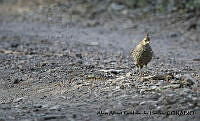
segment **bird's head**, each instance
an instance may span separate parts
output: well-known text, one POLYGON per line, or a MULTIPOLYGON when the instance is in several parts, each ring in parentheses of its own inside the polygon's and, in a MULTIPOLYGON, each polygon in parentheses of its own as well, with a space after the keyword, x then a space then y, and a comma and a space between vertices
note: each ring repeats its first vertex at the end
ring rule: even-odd
POLYGON ((147 34, 143 40, 142 39, 142 44, 145 45, 149 44, 150 43, 150 39, 149 34, 148 32, 147 34))

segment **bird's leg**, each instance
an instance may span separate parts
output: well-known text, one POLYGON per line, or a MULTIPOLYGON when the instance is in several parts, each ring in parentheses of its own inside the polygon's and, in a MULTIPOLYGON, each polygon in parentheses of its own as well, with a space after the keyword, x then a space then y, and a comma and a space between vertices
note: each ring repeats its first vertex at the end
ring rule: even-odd
POLYGON ((140 65, 139 68, 139 76, 142 76, 141 67, 140 65))
POLYGON ((148 68, 147 69, 147 65, 144 65, 145 70, 143 71, 147 72, 148 68))
POLYGON ((137 74, 139 70, 139 66, 136 63, 135 68, 136 69, 135 72, 132 73, 137 74), (136 72, 136 73, 135 73, 136 72))

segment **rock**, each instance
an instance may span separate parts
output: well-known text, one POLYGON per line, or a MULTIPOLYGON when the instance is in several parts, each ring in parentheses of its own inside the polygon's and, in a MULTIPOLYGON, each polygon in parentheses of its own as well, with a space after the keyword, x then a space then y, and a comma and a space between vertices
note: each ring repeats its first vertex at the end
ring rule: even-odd
POLYGON ((129 71, 126 75, 126 77, 130 78, 130 77, 134 75, 130 72, 129 71))
POLYGON ((144 77, 144 78, 154 80, 164 80, 168 81, 174 78, 174 76, 170 73, 166 74, 156 74, 158 75, 144 77))
POLYGON ((155 85, 149 87, 153 90, 157 89, 157 86, 153 86, 155 85))
POLYGON ((173 38, 180 36, 179 35, 179 33, 177 32, 172 32, 174 33, 170 33, 169 36, 173 38))
POLYGON ((200 105, 200 99, 196 97, 193 97, 192 99, 193 103, 199 107, 200 105))
POLYGON ((120 89, 125 89, 126 88, 125 85, 122 85, 121 84, 120 89))
POLYGON ((66 118, 66 116, 62 115, 48 115, 46 116, 45 116, 40 119, 41 121, 44 120, 57 120, 66 118))
POLYGON ((103 70, 98 70, 100 71, 108 73, 109 72, 114 74, 118 74, 124 72, 124 70, 119 70, 111 69, 107 70, 101 69, 103 70))
POLYGON ((179 80, 179 83, 183 86, 190 86, 196 83, 196 80, 193 78, 188 74, 183 74, 185 75, 178 75, 174 76, 179 80))
POLYGON ((17 43, 12 43, 11 46, 12 48, 16 48, 21 44, 17 43))
POLYGON ((75 53, 75 56, 81 59, 82 58, 82 54, 81 53, 77 53, 76 55, 75 53))
POLYGON ((139 105, 154 104, 158 102, 156 101, 149 100, 147 101, 142 101, 139 105))
POLYGON ((128 10, 123 10, 121 13, 125 15, 129 14, 128 13, 128 10))
POLYGON ((111 70, 110 72, 114 74, 118 74, 124 72, 123 70, 111 70))
POLYGON ((60 105, 56 105, 51 107, 50 106, 49 110, 60 110, 60 108, 61 110, 60 105))
POLYGON ((119 11, 125 8, 125 6, 124 5, 120 5, 116 3, 112 3, 110 7, 111 7, 112 11, 113 10, 119 11))
POLYGON ((22 81, 24 80, 16 78, 15 80, 14 78, 13 84, 17 84, 21 82, 22 81))
POLYGON ((180 74, 179 74, 175 75, 176 80, 177 79, 180 79, 182 75, 180 74))
POLYGON ((25 97, 22 97, 18 98, 14 100, 13 99, 13 103, 21 102, 24 98, 25 97))
POLYGON ((194 58, 193 61, 200 61, 200 58, 194 58))
POLYGON ((83 26, 90 27, 94 27, 100 25, 101 23, 95 20, 88 20, 83 22, 83 26))
POLYGON ((95 74, 90 74, 86 76, 86 79, 92 79, 96 78, 95 74))
POLYGON ((150 81, 150 79, 145 77, 142 77, 138 80, 142 82, 150 81))
POLYGON ((72 14, 84 14, 87 12, 87 6, 88 8, 87 4, 81 4, 77 6, 72 9, 72 13, 73 12, 72 14))
POLYGON ((170 85, 164 86, 163 89, 171 88, 176 89, 176 88, 180 88, 181 85, 179 84, 172 84, 170 85))
POLYGON ((165 95, 162 95, 164 96, 160 97, 158 102, 160 102, 166 105, 168 105, 176 103, 177 99, 177 96, 174 94, 169 94, 165 95))
POLYGON ((161 80, 160 80, 154 85, 159 86, 163 86, 167 83, 165 81, 161 80))
POLYGON ((36 104, 32 107, 37 108, 43 108, 43 105, 41 104, 36 104))
POLYGON ((116 89, 117 90, 121 88, 120 86, 116 86, 115 90, 116 89))
POLYGON ((65 96, 59 96, 59 98, 63 99, 67 99, 67 97, 65 96))
POLYGON ((94 42, 87 43, 87 45, 92 46, 98 46, 99 44, 100 43, 96 42, 92 41, 94 42))

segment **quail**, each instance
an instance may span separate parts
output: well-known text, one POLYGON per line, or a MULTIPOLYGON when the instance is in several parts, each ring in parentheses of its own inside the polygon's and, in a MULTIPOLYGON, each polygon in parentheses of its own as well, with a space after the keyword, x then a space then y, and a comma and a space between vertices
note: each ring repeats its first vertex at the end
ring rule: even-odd
POLYGON ((150 42, 150 38, 148 32, 147 34, 141 42, 131 51, 131 56, 132 54, 133 59, 135 62, 137 68, 139 68, 139 72, 141 76, 141 69, 144 67, 142 66, 146 66, 147 68, 147 64, 151 61, 153 54, 152 47, 151 49, 150 42))

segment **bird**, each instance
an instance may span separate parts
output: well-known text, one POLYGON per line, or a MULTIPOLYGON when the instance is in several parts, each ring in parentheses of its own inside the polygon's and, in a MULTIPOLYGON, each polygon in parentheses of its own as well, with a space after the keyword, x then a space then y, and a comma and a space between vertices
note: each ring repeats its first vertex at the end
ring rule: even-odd
POLYGON ((150 45, 150 40, 149 33, 147 33, 143 40, 141 40, 139 44, 133 49, 132 48, 131 55, 133 58, 133 59, 135 62, 136 67, 139 68, 139 72, 141 76, 141 73, 142 75, 141 70, 145 65, 147 68, 147 64, 152 60, 153 52, 153 51, 150 45))

